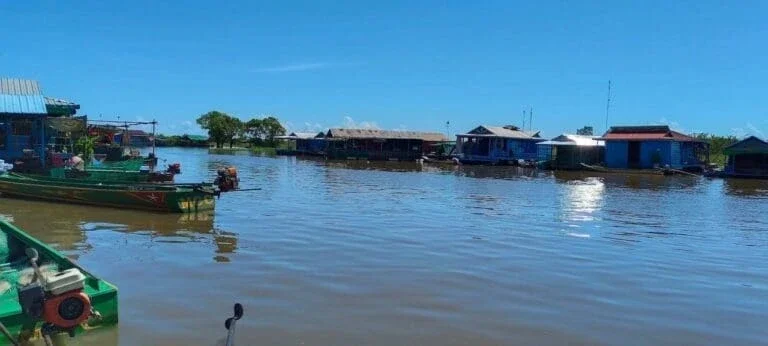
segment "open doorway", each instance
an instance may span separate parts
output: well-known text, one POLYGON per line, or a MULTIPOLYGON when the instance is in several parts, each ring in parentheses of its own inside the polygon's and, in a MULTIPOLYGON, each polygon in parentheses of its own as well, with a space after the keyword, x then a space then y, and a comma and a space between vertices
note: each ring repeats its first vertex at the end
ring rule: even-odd
POLYGON ((641 148, 641 142, 637 142, 633 141, 628 143, 628 166, 631 168, 640 168, 641 148))

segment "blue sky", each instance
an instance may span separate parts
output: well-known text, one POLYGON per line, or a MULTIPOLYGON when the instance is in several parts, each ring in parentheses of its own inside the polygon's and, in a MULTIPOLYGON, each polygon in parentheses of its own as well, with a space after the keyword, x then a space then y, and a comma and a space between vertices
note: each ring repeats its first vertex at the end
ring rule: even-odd
POLYGON ((477 4, 467 1, 189 1, 183 2, 141 1, 119 2, 83 0, 75 1, 0 1, 0 76, 39 79, 47 95, 69 99, 82 104, 81 112, 95 118, 159 119, 163 133, 198 132, 193 119, 212 108, 245 118, 274 114, 294 130, 314 130, 335 126, 373 126, 383 128, 445 131, 445 121, 451 121, 451 132, 466 131, 479 124, 522 124, 522 110, 534 107, 534 127, 550 137, 588 125, 604 130, 607 80, 614 81, 610 124, 670 124, 683 131, 744 135, 768 133, 768 19, 768 2, 682 1, 525 1, 484 1, 477 4))

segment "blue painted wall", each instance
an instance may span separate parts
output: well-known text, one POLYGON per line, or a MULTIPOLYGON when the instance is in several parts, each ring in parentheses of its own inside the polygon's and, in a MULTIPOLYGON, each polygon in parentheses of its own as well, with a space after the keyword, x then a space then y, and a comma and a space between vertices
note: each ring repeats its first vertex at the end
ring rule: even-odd
POLYGON ((669 165, 673 167, 679 167, 679 155, 677 164, 672 163, 672 141, 647 141, 641 143, 641 153, 640 168, 647 169, 654 167, 653 156, 657 151, 660 155, 660 161, 659 165, 662 166, 669 165))
POLYGON ((537 160, 538 156, 538 148, 537 143, 545 140, 543 139, 520 139, 490 138, 490 149, 487 155, 480 155, 480 146, 473 147, 470 152, 463 152, 465 160, 493 163, 497 163, 501 161, 526 160, 537 160))
MULTIPOLYGON (((660 166, 670 165, 673 168, 682 168, 681 153, 681 146, 679 142, 665 141, 643 141, 640 145, 640 159, 638 168, 647 169, 654 167, 654 156, 658 151, 660 158, 660 166)), ((605 156, 606 166, 610 168, 629 168, 629 141, 606 141, 606 151, 605 156)))
POLYGON ((610 168, 628 168, 628 141, 606 141, 606 147, 605 158, 606 166, 610 168))

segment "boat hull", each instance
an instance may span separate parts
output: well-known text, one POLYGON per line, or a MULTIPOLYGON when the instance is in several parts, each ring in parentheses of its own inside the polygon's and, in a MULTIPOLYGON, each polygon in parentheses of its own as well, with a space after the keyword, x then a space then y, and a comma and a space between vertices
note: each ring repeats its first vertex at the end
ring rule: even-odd
POLYGON ((215 200, 212 192, 205 189, 188 186, 137 184, 119 184, 109 185, 93 183, 76 183, 57 181, 50 179, 41 180, 6 175, 0 177, 0 195, 68 203, 72 203, 119 208, 127 208, 161 212, 179 213, 209 211, 215 209, 215 200))
MULTIPOLYGON (((24 268, 24 260, 19 261, 20 255, 27 248, 34 248, 39 254, 41 264, 55 266, 60 271, 75 268, 86 276, 84 291, 90 298, 92 306, 99 314, 101 318, 93 318, 74 329, 75 334, 80 334, 96 328, 114 325, 118 323, 118 303, 117 288, 113 285, 96 277, 60 253, 7 222, 0 220, 0 233, 2 240, 0 247, 3 259, 1 262, 3 282, 7 290, 0 294, 0 321, 9 331, 11 335, 22 343, 40 338, 40 328, 43 322, 34 320, 23 312, 18 300, 18 283, 8 279, 14 275, 14 271, 24 268)), ((0 335, 0 345, 12 345, 5 336, 0 335)))

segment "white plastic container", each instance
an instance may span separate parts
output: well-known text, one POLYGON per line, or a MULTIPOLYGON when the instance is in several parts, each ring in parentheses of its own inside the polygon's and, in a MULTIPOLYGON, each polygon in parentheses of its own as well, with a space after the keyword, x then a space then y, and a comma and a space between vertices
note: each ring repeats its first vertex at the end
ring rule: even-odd
POLYGON ((54 295, 58 295, 75 290, 83 289, 86 277, 80 270, 73 268, 58 273, 47 278, 46 287, 47 291, 54 295))

